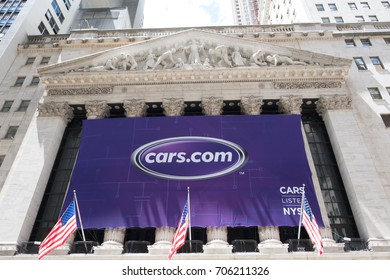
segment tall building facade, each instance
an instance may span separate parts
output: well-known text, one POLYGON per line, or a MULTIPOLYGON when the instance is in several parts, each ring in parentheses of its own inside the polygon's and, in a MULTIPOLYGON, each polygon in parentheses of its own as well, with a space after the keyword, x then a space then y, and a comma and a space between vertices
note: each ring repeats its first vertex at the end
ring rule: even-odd
MULTIPOLYGON (((109 30, 74 30, 68 35, 58 35, 55 44, 47 40, 48 36, 33 36, 18 47, 18 55, 2 84, 1 125, 2 186, 0 193, 0 253, 2 259, 36 258, 37 248, 57 220, 65 200, 70 196, 75 178, 82 179, 77 184, 91 184, 102 191, 93 191, 85 198, 83 189, 77 189, 81 211, 87 225, 96 217, 104 222, 85 227, 86 242, 79 231, 66 243, 45 258, 71 259, 87 247, 85 258, 138 258, 163 259, 167 257, 175 226, 155 220, 165 212, 163 203, 147 203, 158 198, 159 192, 149 191, 165 181, 162 169, 150 177, 143 172, 139 174, 130 166, 132 176, 114 175, 130 161, 130 156, 120 152, 104 165, 89 171, 78 162, 85 159, 85 145, 90 125, 97 124, 102 136, 114 146, 94 148, 92 155, 111 154, 110 150, 132 141, 124 137, 145 134, 160 143, 166 130, 178 126, 182 121, 191 120, 182 136, 212 135, 207 123, 213 117, 226 121, 232 116, 238 122, 260 118, 273 120, 279 117, 298 118, 300 122, 295 132, 302 136, 304 150, 299 154, 307 159, 310 175, 297 179, 308 183, 311 202, 321 223, 321 232, 324 248, 323 259, 390 259, 389 180, 389 108, 390 100, 388 79, 390 31, 384 23, 359 23, 348 26, 333 24, 300 24, 277 26, 240 27, 234 26, 193 29, 123 30, 114 33, 109 30), (92 194, 96 201, 112 199, 104 208, 82 208, 92 194), (134 135, 122 126, 121 122, 141 125, 134 135), (141 187, 142 191, 136 195, 126 196, 123 191, 141 187), (108 193, 104 185, 122 180, 108 193), (153 122, 170 123, 151 130, 153 122), (41 66, 42 57, 48 57, 49 65, 41 66), (106 135, 99 125, 108 122, 106 135), (137 226, 138 216, 148 225, 137 226), (144 175, 142 181, 129 181, 144 175)), ((273 154, 265 157, 264 164, 271 163, 273 158, 281 158, 273 164, 277 171, 277 177, 264 176, 265 165, 249 169, 258 153, 249 149, 252 160, 242 161, 237 168, 218 179, 195 179, 184 184, 200 184, 216 189, 228 187, 218 195, 218 205, 233 191, 239 200, 243 189, 252 188, 252 193, 274 183, 278 193, 272 204, 282 206, 271 213, 266 199, 255 216, 268 217, 279 211, 283 221, 253 222, 249 204, 254 202, 249 196, 235 213, 233 218, 207 224, 198 223, 192 230, 196 258, 244 259, 249 256, 235 253, 251 252, 254 258, 300 259, 304 249, 306 258, 318 258, 305 237, 307 248, 296 249, 297 227, 284 221, 286 217, 296 218, 301 186, 297 183, 288 186, 266 178, 282 178, 286 173, 283 163, 289 162, 290 152, 281 149, 293 142, 290 134, 273 154), (225 178, 228 182, 217 183, 225 178)), ((196 189, 192 188, 192 204, 200 214, 219 215, 221 211, 213 210, 213 195, 196 199, 196 189)), ((178 154, 153 151, 140 166, 157 161, 161 164, 183 159, 178 154)), ((269 140, 272 133, 286 131, 276 127, 271 131, 254 129, 240 134, 245 139, 269 140)), ((185 162, 210 163, 214 154, 194 152, 185 162)), ((175 176, 163 189, 183 193, 187 192, 175 176)), ((185 259, 194 251, 181 251, 174 258, 185 259)), ((222 135, 227 135, 233 126, 228 126, 222 135)), ((132 147, 142 148, 137 139, 132 147)))
POLYGON ((258 0, 232 0, 233 11, 234 17, 234 23, 238 25, 250 25, 259 24, 259 11, 260 1, 258 0))

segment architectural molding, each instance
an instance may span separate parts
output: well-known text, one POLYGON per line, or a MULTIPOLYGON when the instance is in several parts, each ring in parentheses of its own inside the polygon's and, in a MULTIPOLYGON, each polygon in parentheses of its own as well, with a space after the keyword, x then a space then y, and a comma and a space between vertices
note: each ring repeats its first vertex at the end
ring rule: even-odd
POLYGON ((110 111, 110 107, 107 103, 106 101, 87 101, 85 105, 85 106, 87 113, 87 119, 100 119, 109 117, 110 111))
POLYGON ((329 110, 348 110, 352 109, 352 97, 348 95, 331 95, 329 96, 321 95, 317 103, 317 113, 321 116, 322 116, 329 110))
POLYGON ((286 114, 301 114, 301 112, 302 108, 301 108, 303 101, 302 96, 297 96, 291 95, 289 96, 281 96, 278 102, 277 103, 280 112, 286 114))
POLYGON ((124 110, 125 108, 125 113, 126 117, 142 117, 146 115, 147 110, 147 106, 144 99, 132 99, 128 100, 124 100, 123 105, 124 110))
POLYGON ((210 116, 221 115, 223 111, 223 98, 221 97, 205 97, 207 98, 202 98, 201 104, 203 113, 207 116, 210 116))
POLYGON ((164 114, 167 116, 180 116, 184 114, 184 100, 181 98, 164 98, 162 101, 162 107, 164 110, 164 114))
POLYGON ((57 88, 49 89, 48 91, 48 95, 51 96, 76 95, 101 95, 112 94, 113 92, 113 87, 90 87, 84 88, 86 87, 82 88, 57 88))
POLYGON ((245 96, 241 98, 240 104, 242 113, 246 114, 247 115, 257 115, 261 114, 261 107, 264 103, 263 102, 263 98, 259 96, 251 96, 247 97, 245 96))
POLYGON ((289 89, 309 89, 316 88, 314 89, 331 88, 341 88, 342 84, 342 82, 338 81, 317 81, 313 82, 309 81, 306 82, 302 81, 297 81, 293 82, 274 82, 274 88, 277 89, 284 89, 282 90, 289 89))
POLYGON ((74 114, 72 109, 67 102, 46 102, 48 103, 43 103, 38 105, 38 109, 39 117, 62 117, 65 123, 69 123, 73 118, 74 114))

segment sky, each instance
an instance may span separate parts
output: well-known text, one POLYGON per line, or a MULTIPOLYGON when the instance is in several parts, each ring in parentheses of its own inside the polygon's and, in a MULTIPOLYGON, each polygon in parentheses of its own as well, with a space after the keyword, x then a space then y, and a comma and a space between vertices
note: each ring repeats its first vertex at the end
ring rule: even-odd
POLYGON ((145 0, 144 15, 144 23, 143 28, 183 27, 212 26, 230 25, 234 24, 233 17, 231 0, 145 0))

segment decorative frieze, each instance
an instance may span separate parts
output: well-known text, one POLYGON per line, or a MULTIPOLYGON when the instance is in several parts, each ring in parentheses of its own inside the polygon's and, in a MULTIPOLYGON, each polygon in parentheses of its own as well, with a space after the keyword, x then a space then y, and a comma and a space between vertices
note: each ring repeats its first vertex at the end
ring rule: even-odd
POLYGON ((317 113, 321 116, 322 116, 329 110, 347 110, 352 109, 352 97, 348 95, 332 95, 328 96, 322 95, 319 99, 317 103, 317 113))
POLYGON ((113 87, 89 87, 87 88, 63 88, 49 89, 48 91, 48 95, 51 96, 81 95, 101 95, 112 94, 113 92, 113 87))
POLYGON ((180 98, 170 98, 168 99, 163 99, 162 106, 162 107, 164 110, 164 114, 167 116, 180 116, 184 114, 184 100, 180 98))
POLYGON ((316 88, 314 89, 333 88, 341 88, 342 84, 340 81, 328 81, 308 82, 303 82, 297 81, 295 82, 275 82, 274 84, 274 88, 277 89, 309 89, 316 88))
POLYGON ((147 106, 144 99, 133 99, 129 100, 124 100, 123 106, 125 110, 125 113, 126 117, 141 117, 146 115, 147 106))
POLYGON ((202 98, 202 102, 201 104, 203 113, 208 116, 221 115, 223 111, 223 98, 221 97, 209 97, 205 98, 202 98))
POLYGON ((73 118, 74 114, 72 109, 67 102, 48 102, 40 104, 39 103, 38 109, 39 117, 62 117, 65 122, 65 123, 69 123, 73 118))
POLYGON ((301 114, 301 106, 303 101, 301 96, 295 96, 291 95, 289 96, 281 96, 278 102, 277 103, 280 112, 286 114, 301 114))
POLYGON ((240 104, 242 113, 246 114, 247 115, 257 115, 261 114, 261 107, 264 103, 263 102, 263 98, 258 96, 251 96, 247 97, 242 97, 241 100, 240 104))
POLYGON ((85 106, 87 113, 87 118, 90 119, 100 119, 109 117, 110 111, 110 105, 109 107, 106 101, 87 101, 85 105, 85 106))

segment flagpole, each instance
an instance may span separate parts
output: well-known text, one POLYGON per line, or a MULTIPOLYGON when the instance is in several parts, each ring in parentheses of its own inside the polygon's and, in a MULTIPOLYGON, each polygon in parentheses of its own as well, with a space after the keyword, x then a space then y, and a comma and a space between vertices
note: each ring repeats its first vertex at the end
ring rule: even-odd
POLYGON ((191 210, 190 203, 190 187, 187 187, 187 193, 188 209, 188 213, 189 229, 188 227, 189 233, 190 248, 190 252, 192 252, 192 245, 191 240, 192 242, 191 229, 191 212, 190 208, 191 210))
POLYGON ((80 223, 81 231, 82 231, 82 235, 86 251, 86 253, 88 252, 86 242, 83 226, 80 213, 79 207, 76 194, 76 190, 73 190, 74 194, 74 198, 76 205, 78 215, 80 223))
POLYGON ((298 233, 298 242, 297 247, 298 249, 299 244, 301 229, 303 214, 304 197, 305 195, 305 184, 303 184, 302 193, 301 204, 301 208, 299 224, 298 233))

